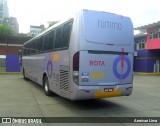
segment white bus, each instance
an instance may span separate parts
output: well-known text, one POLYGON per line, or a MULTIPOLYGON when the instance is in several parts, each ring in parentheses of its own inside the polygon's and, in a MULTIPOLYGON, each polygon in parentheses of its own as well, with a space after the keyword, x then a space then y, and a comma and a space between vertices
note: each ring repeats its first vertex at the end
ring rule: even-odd
POLYGON ((54 25, 42 33, 41 33, 24 44, 23 47, 22 65, 23 73, 25 79, 27 78, 43 86, 45 94, 49 96, 53 92, 63 97, 73 100, 103 98, 119 96, 128 96, 131 94, 133 86, 133 63, 134 47, 133 26, 130 18, 123 16, 111 13, 99 11, 87 10, 80 10, 76 15, 69 19, 58 23, 54 25))

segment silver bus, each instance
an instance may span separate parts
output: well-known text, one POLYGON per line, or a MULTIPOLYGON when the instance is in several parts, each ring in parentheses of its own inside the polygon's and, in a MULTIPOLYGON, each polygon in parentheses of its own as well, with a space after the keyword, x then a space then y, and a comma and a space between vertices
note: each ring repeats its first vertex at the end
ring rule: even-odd
POLYGON ((51 95, 53 92, 59 95, 68 99, 75 100, 89 99, 102 98, 114 97, 119 96, 128 96, 132 93, 133 85, 133 62, 134 48, 133 25, 129 17, 101 11, 86 10, 82 10, 77 13, 73 17, 58 23, 52 26, 46 30, 25 43, 23 46, 22 67, 24 79, 29 79, 43 86, 46 95, 51 95))

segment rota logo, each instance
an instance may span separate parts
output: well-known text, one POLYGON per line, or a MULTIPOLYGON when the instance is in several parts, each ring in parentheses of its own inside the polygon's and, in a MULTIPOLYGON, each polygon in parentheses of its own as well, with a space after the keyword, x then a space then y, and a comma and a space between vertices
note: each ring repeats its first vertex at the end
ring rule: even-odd
POLYGON ((94 61, 92 60, 89 62, 90 66, 105 66, 105 62, 103 61, 94 61))

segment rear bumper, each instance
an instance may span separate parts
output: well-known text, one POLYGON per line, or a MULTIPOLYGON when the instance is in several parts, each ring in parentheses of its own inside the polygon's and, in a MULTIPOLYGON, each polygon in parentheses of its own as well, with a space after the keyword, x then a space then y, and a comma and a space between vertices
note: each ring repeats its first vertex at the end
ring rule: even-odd
POLYGON ((131 84, 122 84, 124 85, 118 84, 120 85, 106 86, 78 86, 74 87, 74 91, 73 89, 71 95, 71 100, 80 100, 89 99, 104 98, 114 97, 121 96, 127 96, 131 95, 133 87, 133 85, 131 84))

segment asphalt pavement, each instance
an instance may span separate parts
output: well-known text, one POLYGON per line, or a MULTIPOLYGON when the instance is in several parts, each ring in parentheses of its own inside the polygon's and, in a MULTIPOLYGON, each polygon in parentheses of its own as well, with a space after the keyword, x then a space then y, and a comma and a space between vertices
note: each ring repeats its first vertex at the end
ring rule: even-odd
MULTIPOLYGON (((138 75, 140 74, 134 76, 134 87, 133 92, 131 96, 127 96, 110 98, 89 100, 75 101, 71 101, 56 95, 49 97, 45 95, 42 87, 31 81, 25 81, 21 74, 0 74, 0 117, 136 117, 160 117, 160 75, 138 75)), ((109 125, 118 126, 135 126, 139 125, 152 126, 159 126, 160 123, 79 123, 71 123, 67 124, 63 123, 43 124, 36 124, 39 125, 54 125, 59 126, 64 125, 73 126, 71 125, 90 126, 101 126, 101 125, 105 126, 109 125)), ((32 125, 37 125, 35 124, 29 124, 32 125)), ((7 125, 6 123, 2 125, 7 125)))

